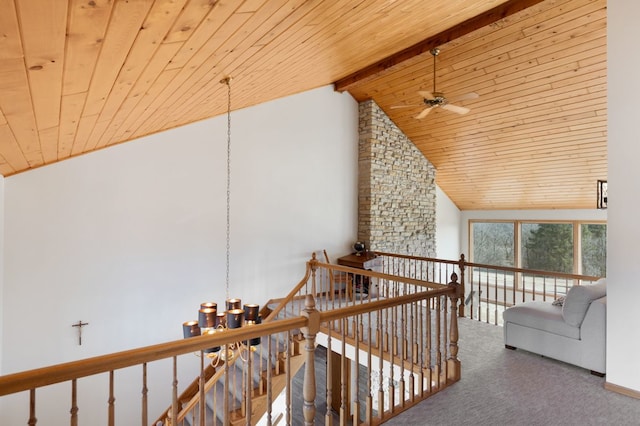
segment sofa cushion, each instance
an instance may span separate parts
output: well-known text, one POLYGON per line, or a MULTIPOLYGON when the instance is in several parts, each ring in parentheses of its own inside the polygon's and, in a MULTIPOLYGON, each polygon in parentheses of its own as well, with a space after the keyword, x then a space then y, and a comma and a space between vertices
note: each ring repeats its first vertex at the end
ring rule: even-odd
POLYGON ((530 301, 510 307, 503 312, 504 323, 514 323, 523 326, 575 339, 580 339, 580 329, 565 322, 562 316, 562 307, 552 305, 551 303, 540 301, 530 301))
POLYGON ((591 302, 596 299, 606 296, 606 281, 603 277, 594 284, 586 285, 574 286, 569 289, 562 307, 562 315, 565 322, 571 326, 580 327, 591 302))

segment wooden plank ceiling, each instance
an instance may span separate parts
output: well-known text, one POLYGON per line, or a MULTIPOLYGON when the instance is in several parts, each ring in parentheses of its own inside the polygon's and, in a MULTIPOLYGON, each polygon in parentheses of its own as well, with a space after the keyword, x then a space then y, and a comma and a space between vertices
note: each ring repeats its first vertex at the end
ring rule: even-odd
POLYGON ((233 76, 233 110, 334 83, 360 100, 373 98, 437 167, 437 183, 461 209, 546 208, 594 208, 596 179, 606 179, 606 0, 401 0, 155 0, 0 0, 0 174, 7 176, 226 112, 226 87, 219 83, 225 76, 233 76), (396 105, 420 104, 419 90, 432 90, 432 58, 426 47, 438 45, 442 50, 437 63, 437 85, 449 99, 473 91, 480 97, 460 103, 473 110, 464 116, 438 109, 421 121, 414 118, 422 107, 391 109, 396 105), (401 57, 392 55, 416 45, 420 46, 401 57), (373 64, 374 73, 355 74, 373 64))

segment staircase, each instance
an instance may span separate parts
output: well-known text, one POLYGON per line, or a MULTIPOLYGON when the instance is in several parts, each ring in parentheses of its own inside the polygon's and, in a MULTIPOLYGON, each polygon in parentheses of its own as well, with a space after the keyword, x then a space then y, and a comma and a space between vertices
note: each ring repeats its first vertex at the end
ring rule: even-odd
MULTIPOLYGON (((176 422, 171 419, 171 406, 153 423, 157 426, 182 425, 194 426, 199 425, 214 426, 227 424, 234 425, 247 424, 249 418, 252 425, 256 424, 264 417, 264 423, 269 424, 275 421, 272 406, 274 398, 282 394, 291 379, 305 362, 301 352, 302 337, 299 330, 294 330, 263 337, 246 340, 219 351, 205 356, 205 360, 208 364, 205 369, 204 392, 204 405, 199 405, 202 396, 199 390, 200 377, 193 381, 178 398, 178 414, 176 422), (200 422, 200 417, 204 417, 204 422, 200 422), (270 414, 271 419, 266 418, 270 414), (251 415, 247 416, 249 410, 251 415)), ((284 316, 286 311, 271 316, 273 305, 262 310, 261 315, 275 321, 284 316)), ((276 416, 284 414, 280 412, 276 416)))
MULTIPOLYGON (((446 365, 451 354, 448 339, 446 299, 432 297, 425 305, 395 305, 388 300, 398 296, 410 297, 414 294, 428 290, 420 280, 409 278, 407 283, 399 283, 380 274, 333 265, 315 263, 302 281, 287 297, 269 302, 260 314, 268 323, 298 317, 307 307, 309 295, 322 312, 353 310, 355 314, 343 316, 341 321, 326 321, 319 325, 316 343, 327 348, 322 375, 328 378, 323 382, 326 398, 324 405, 325 423, 330 424, 349 418, 355 425, 365 419, 385 418, 385 412, 401 411, 427 395, 438 391, 459 377, 456 363, 451 364, 451 373, 446 365), (337 277, 341 277, 343 283, 370 282, 382 290, 379 294, 360 293, 346 286, 339 287, 337 277), (367 315, 357 315, 355 309, 365 310, 374 302, 389 305, 386 309, 370 310, 367 315), (419 342, 418 335, 434 336, 419 342), (361 350, 368 352, 368 356, 359 357, 361 350), (361 382, 352 389, 353 380, 361 382), (439 313, 431 316, 432 307, 439 313), (427 324, 425 332, 419 324, 427 324), (401 405, 397 410, 394 406, 396 401, 401 405)), ((307 359, 301 355, 303 337, 299 329, 262 337, 259 345, 241 351, 225 364, 221 351, 211 359, 209 368, 215 370, 201 388, 199 378, 187 388, 191 394, 180 396, 176 420, 171 420, 171 407, 156 421, 158 425, 274 424, 284 418, 286 424, 292 424, 292 379, 307 359)), ((302 405, 302 399, 297 395, 298 405, 302 405)))

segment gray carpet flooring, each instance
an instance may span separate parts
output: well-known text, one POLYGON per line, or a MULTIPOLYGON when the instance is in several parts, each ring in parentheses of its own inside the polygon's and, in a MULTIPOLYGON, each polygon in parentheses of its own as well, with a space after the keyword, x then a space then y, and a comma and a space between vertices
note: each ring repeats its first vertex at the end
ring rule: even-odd
POLYGON ((624 396, 604 389, 605 378, 595 377, 586 370, 520 350, 511 351, 504 348, 501 327, 462 318, 459 322, 460 340, 459 358, 462 364, 462 380, 387 422, 387 425, 621 425, 640 425, 640 400, 624 396))

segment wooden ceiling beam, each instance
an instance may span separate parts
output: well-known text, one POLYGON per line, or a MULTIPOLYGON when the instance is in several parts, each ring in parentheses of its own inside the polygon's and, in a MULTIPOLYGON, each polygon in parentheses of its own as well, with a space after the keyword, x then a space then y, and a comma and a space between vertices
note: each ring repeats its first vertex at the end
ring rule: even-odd
POLYGON ((343 92, 351 89, 354 85, 372 80, 384 73, 394 70, 398 65, 415 57, 428 53, 434 48, 442 45, 510 16, 522 11, 539 3, 544 0, 510 0, 447 30, 435 35, 379 61, 335 82, 334 87, 336 91, 343 92))

